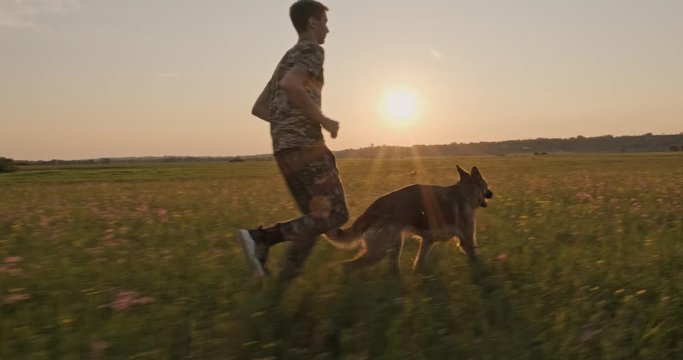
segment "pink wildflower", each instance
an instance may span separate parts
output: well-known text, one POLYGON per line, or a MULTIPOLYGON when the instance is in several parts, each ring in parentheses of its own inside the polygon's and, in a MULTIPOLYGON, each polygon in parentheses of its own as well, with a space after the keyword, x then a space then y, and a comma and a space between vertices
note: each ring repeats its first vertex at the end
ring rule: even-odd
POLYGON ((158 218, 161 222, 167 222, 169 219, 168 211, 167 210, 162 208, 163 209, 158 209, 156 212, 156 214, 158 218))
POLYGON ((17 263, 23 261, 23 258, 20 256, 13 256, 9 257, 6 257, 3 261, 7 264, 12 264, 17 263))
POLYGON ((118 293, 116 300, 110 306, 116 311, 122 311, 127 309, 135 305, 141 305, 153 303, 154 299, 151 297, 141 297, 140 294, 134 291, 127 291, 118 293))
POLYGON ((28 294, 22 293, 15 293, 17 294, 12 294, 8 295, 3 299, 3 303, 6 304, 10 304, 30 299, 32 297, 28 294))

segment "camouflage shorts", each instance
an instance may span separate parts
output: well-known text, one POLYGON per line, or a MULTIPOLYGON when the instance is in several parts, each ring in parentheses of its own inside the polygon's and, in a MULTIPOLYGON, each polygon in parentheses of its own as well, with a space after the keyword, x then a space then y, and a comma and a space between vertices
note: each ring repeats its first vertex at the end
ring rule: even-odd
POLYGON ((282 277, 287 278, 297 276, 305 259, 319 235, 338 228, 348 221, 349 216, 345 199, 344 190, 340 180, 335 158, 331 151, 324 146, 292 149, 287 149, 276 152, 275 157, 278 165, 293 196, 303 216, 279 224, 284 239, 293 241, 287 256, 287 260, 282 277))
POLYGON ((281 224, 281 230, 286 237, 313 237, 337 228, 344 224, 348 219, 348 214, 343 187, 340 180, 335 158, 332 152, 324 146, 279 150, 275 155, 278 165, 293 196, 303 216, 281 224))

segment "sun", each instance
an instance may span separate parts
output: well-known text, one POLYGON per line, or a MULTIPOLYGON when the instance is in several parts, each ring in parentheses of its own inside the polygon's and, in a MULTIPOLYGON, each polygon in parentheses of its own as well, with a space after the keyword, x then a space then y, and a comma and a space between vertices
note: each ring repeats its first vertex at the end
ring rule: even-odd
POLYGON ((395 90, 388 91, 385 96, 383 102, 383 111, 388 120, 399 123, 407 122, 408 120, 412 120, 416 115, 418 108, 418 102, 417 97, 414 92, 408 89, 393 89, 395 90))

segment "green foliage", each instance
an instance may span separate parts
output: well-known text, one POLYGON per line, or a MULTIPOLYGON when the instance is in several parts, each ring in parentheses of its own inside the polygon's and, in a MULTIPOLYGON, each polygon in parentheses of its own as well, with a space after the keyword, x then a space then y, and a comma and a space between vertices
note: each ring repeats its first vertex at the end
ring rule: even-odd
POLYGON ((2 157, 0 157, 0 173, 13 172, 17 170, 17 168, 13 159, 2 157))
MULTIPOLYGON (((475 157, 339 161, 351 214, 356 217, 378 195, 413 182, 448 185, 456 180, 455 164, 479 167, 495 192, 488 208, 478 210, 479 266, 470 266, 452 244, 439 244, 432 253, 428 274, 414 275, 409 268, 417 246, 409 237, 404 246, 402 283, 392 279, 383 263, 344 279, 337 264, 353 255, 319 241, 300 278, 284 290, 267 281, 264 285, 252 277, 232 234, 236 228, 276 222, 296 216, 296 208, 273 162, 84 166, 34 166, 0 179, 0 358, 325 358, 422 359, 479 358, 491 359, 535 358, 679 358, 683 352, 683 243, 683 199, 678 180, 683 176, 678 153, 640 155, 475 157)), ((272 248, 271 267, 277 269, 288 245, 272 248)))

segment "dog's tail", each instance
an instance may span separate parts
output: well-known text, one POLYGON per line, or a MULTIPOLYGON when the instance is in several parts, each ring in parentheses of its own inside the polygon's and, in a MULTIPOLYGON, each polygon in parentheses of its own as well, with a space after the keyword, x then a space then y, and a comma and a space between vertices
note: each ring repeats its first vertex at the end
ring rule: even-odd
POLYGON ((365 230, 370 227, 372 220, 367 216, 361 215, 351 226, 343 229, 339 228, 324 234, 330 244, 339 249, 354 249, 359 247, 361 243, 361 239, 365 230))
POLYGON ((355 232, 353 226, 343 229, 339 228, 324 234, 330 244, 339 249, 354 249, 359 247, 362 234, 363 233, 355 232))

